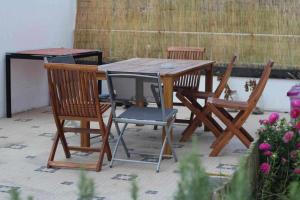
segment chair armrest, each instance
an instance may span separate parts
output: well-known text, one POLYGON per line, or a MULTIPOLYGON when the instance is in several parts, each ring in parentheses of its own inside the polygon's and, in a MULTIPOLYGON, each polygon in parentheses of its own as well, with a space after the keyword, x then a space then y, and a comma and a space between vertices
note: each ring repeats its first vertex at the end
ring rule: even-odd
POLYGON ((232 101, 216 98, 210 98, 212 97, 208 98, 207 103, 210 103, 216 106, 216 107, 229 108, 241 110, 245 110, 248 109, 249 105, 247 102, 241 101, 232 101))

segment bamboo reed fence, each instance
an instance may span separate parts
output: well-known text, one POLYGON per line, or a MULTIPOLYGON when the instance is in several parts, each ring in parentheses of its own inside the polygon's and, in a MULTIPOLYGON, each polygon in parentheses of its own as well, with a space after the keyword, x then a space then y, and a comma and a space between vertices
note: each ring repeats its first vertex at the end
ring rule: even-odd
POLYGON ((134 57, 155 57, 162 58, 166 57, 166 47, 171 46, 184 46, 205 47, 207 51, 207 59, 213 59, 221 63, 227 62, 234 52, 239 55, 238 62, 243 64, 264 63, 270 58, 276 61, 278 68, 300 69, 300 0, 294 0, 77 0, 77 13, 74 43, 75 48, 95 48, 104 50, 104 60, 109 61, 119 60, 134 57))

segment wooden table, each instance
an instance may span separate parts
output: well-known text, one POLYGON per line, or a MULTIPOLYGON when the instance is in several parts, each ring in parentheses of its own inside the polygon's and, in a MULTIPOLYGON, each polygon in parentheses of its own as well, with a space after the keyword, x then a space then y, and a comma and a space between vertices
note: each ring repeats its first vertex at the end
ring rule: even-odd
POLYGON ((12 117, 11 94, 11 59, 21 59, 40 60, 44 60, 45 57, 68 56, 72 56, 75 58, 84 58, 93 56, 97 56, 98 60, 97 64, 99 65, 102 64, 102 51, 98 50, 84 49, 60 48, 48 48, 46 49, 28 50, 16 52, 14 53, 6 53, 6 114, 7 118, 11 118, 12 117))
MULTIPOLYGON (((205 92, 212 92, 213 81, 213 77, 212 68, 215 61, 203 60, 179 60, 167 59, 145 58, 135 58, 127 60, 99 66, 98 71, 97 78, 100 80, 106 80, 105 70, 115 71, 134 72, 155 73, 159 72, 164 86, 164 100, 166 108, 173 108, 173 83, 181 76, 187 74, 192 73, 196 71, 201 70, 205 71, 205 92)), ((89 144, 89 134, 80 134, 83 136, 81 145, 85 146, 89 144)), ((165 150, 165 154, 171 154, 171 149, 167 146, 165 150)), ((82 127, 89 126, 86 121, 81 123, 82 127)), ((165 132, 163 132, 163 140, 165 136, 165 132)), ((171 136, 172 138, 172 131, 171 136)))

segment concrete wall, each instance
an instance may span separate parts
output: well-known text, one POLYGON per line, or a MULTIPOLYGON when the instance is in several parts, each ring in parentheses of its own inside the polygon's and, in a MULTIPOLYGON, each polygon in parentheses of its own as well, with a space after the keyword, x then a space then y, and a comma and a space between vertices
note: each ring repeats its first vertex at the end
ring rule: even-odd
MULTIPOLYGON (((267 111, 272 111, 287 112, 290 110, 290 106, 289 99, 286 95, 287 91, 294 85, 300 83, 299 81, 295 80, 272 79, 269 79, 269 80, 266 86, 263 94, 258 103, 258 106, 262 108, 267 111)), ((250 78, 231 77, 228 83, 231 89, 237 91, 237 100, 243 101, 247 100, 250 94, 250 92, 245 92, 244 85, 247 80, 250 78)), ((205 79, 204 75, 203 77, 202 75, 200 85, 200 90, 204 91, 205 79)), ((218 80, 217 82, 217 77, 214 77, 214 83, 213 81, 214 89, 218 86, 219 82, 218 80)), ((176 97, 175 96, 175 101, 177 101, 176 97)))
MULTIPOLYGON (((262 108, 267 111, 272 111, 287 112, 290 110, 290 106, 289 99, 286 95, 287 91, 294 85, 300 83, 300 81, 296 80, 273 79, 269 79, 269 80, 266 86, 263 94, 259 101, 257 106, 262 108)), ((231 89, 237 91, 236 100, 242 101, 246 101, 251 93, 249 92, 245 92, 244 85, 246 81, 250 79, 250 78, 231 77, 228 83, 231 89)), ((205 77, 202 75, 200 85, 200 90, 204 92, 205 81, 205 77)), ((215 90, 219 83, 219 81, 217 81, 217 77, 214 77, 213 85, 215 90)), ((103 91, 107 93, 106 82, 103 85, 103 91)), ((174 94, 174 101, 178 101, 178 100, 174 94)))
MULTIPOLYGON (((73 32, 75 28, 76 0, 28 0, 24 1, 16 0, 10 0, 1 2, 0 11, 0 117, 4 116, 6 112, 5 93, 5 53, 23 50, 58 47, 72 47, 73 43, 73 32)), ((34 61, 14 60, 12 68, 12 93, 13 112, 23 111, 22 110, 47 104, 48 100, 47 93, 47 88, 45 76, 41 62, 34 61)))

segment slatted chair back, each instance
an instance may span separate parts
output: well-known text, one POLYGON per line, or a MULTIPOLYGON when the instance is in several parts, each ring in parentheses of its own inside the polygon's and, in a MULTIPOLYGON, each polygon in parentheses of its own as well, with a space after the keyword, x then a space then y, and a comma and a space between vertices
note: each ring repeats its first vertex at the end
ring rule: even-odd
POLYGON ((264 68, 264 69, 258 84, 256 86, 249 97, 248 102, 250 104, 254 104, 254 106, 255 106, 263 92, 270 75, 274 62, 270 60, 264 68))
MULTIPOLYGON (((205 48, 187 47, 169 47, 167 50, 167 58, 170 59, 178 59, 197 60, 203 60, 205 51, 205 48)), ((194 90, 198 90, 200 81, 200 75, 201 77, 200 71, 198 71, 192 74, 182 76, 177 80, 174 83, 174 90, 176 91, 177 88, 185 88, 194 90)))
POLYGON ((230 62, 227 66, 226 70, 222 76, 221 80, 217 88, 214 93, 213 97, 215 98, 219 98, 227 84, 229 79, 235 62, 237 57, 238 56, 234 55, 230 62))
POLYGON ((96 78, 97 66, 82 67, 75 65, 65 64, 49 63, 44 65, 47 70, 49 86, 52 104, 54 112, 57 116, 71 117, 94 118, 102 117, 100 107, 98 96, 98 86, 96 78))

